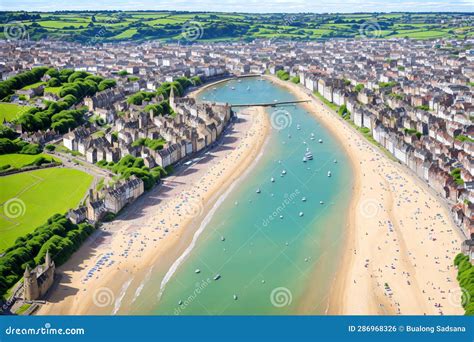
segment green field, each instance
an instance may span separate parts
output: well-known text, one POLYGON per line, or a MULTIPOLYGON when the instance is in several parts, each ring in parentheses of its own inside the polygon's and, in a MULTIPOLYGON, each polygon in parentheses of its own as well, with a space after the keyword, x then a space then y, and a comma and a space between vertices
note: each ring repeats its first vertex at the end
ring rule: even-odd
POLYGON ((50 93, 58 95, 62 88, 61 86, 57 87, 46 87, 44 90, 45 93, 50 93))
POLYGON ((28 106, 21 106, 16 104, 0 102, 0 122, 3 122, 4 118, 8 121, 10 121, 14 119, 32 107, 28 106))
POLYGON ((49 159, 53 159, 57 161, 61 161, 58 159, 45 154, 30 155, 22 154, 3 154, 5 155, 0 155, 0 167, 9 164, 11 167, 20 168, 31 163, 35 160, 40 157, 44 157, 49 159))
POLYGON ((44 84, 46 83, 44 82, 41 81, 37 82, 33 84, 31 84, 22 88, 22 90, 28 90, 34 88, 35 88, 44 84))
POLYGON ((64 168, 50 168, 0 177, 0 215, 0 251, 11 245, 16 238, 32 231, 37 227, 45 223, 47 219, 56 213, 65 213, 68 209, 76 207, 80 202, 92 182, 93 177, 81 171, 64 168))
MULTIPOLYGON (((236 40, 244 39, 249 40, 260 38, 277 38, 297 40, 306 40, 340 38, 359 38, 360 32, 370 30, 371 38, 393 38, 408 37, 413 39, 456 38, 462 39, 474 36, 474 28, 471 24, 473 13, 385 13, 323 14, 301 13, 296 14, 274 13, 261 14, 253 13, 227 13, 164 11, 115 11, 103 12, 99 11, 79 12, 70 11, 66 13, 54 12, 46 13, 24 12, 0 12, 0 23, 19 21, 23 23, 30 39, 35 40, 48 38, 82 42, 133 41, 159 40, 173 42, 184 39, 182 32, 184 27, 189 27, 189 22, 193 22, 192 26, 200 32, 198 39, 203 41, 236 40)), ((4 24, 0 24, 0 39, 4 36, 4 24)))

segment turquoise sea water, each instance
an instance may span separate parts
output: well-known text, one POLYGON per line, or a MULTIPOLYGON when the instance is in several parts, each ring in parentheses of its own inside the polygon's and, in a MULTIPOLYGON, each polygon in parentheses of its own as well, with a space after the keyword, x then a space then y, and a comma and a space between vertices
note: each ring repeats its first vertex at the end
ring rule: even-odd
MULTIPOLYGON (((157 305, 149 314, 215 315, 246 314, 293 314, 301 312, 300 308, 305 306, 305 313, 324 314, 327 304, 327 296, 341 252, 346 214, 352 189, 351 167, 348 159, 336 140, 330 133, 299 105, 267 109, 274 126, 283 125, 283 130, 272 129, 263 155, 243 181, 234 188, 220 205, 188 257, 179 267, 169 281, 157 305), (306 162, 301 161, 308 147, 313 152, 314 160, 306 162), (213 280, 219 273, 220 279, 213 280), (310 140, 312 132, 315 140, 310 140)), ((201 99, 233 103, 256 103, 291 100, 296 99, 293 95, 268 81, 260 81, 256 78, 247 78, 238 82, 234 80, 218 85, 215 90, 209 89, 200 95, 201 99)))

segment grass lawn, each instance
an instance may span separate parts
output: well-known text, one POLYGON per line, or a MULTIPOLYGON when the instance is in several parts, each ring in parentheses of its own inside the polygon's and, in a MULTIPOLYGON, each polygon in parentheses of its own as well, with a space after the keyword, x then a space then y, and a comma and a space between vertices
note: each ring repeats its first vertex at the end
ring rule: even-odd
POLYGON ((12 245, 18 237, 33 231, 37 227, 45 223, 48 218, 57 213, 65 213, 68 209, 76 207, 82 199, 93 180, 92 176, 81 171, 67 168, 50 168, 0 177, 0 204, 0 251, 12 245))
POLYGON ((28 85, 22 88, 22 90, 28 90, 34 88, 35 88, 44 84, 46 83, 42 81, 38 81, 40 82, 37 82, 33 84, 28 85))
POLYGON ((21 106, 16 104, 10 103, 1 103, 0 101, 0 122, 4 122, 3 121, 5 117, 7 121, 10 121, 14 119, 21 114, 25 112, 32 107, 28 106, 21 106))
POLYGON ((57 160, 55 161, 60 161, 59 159, 51 157, 51 156, 44 154, 31 155, 21 154, 3 154, 5 155, 0 155, 0 167, 4 165, 9 164, 11 167, 20 168, 26 165, 31 163, 36 159, 40 157, 45 157, 51 160, 52 159, 57 160))
POLYGON ((62 86, 58 86, 60 87, 46 87, 44 90, 45 93, 50 93, 58 95, 62 88, 62 86))

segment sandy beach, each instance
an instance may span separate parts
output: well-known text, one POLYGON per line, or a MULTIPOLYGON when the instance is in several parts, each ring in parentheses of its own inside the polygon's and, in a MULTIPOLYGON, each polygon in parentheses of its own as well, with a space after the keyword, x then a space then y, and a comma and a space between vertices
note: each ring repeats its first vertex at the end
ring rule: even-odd
MULTIPOLYGON (((291 91, 302 100, 312 100, 304 106, 340 140, 352 163, 354 180, 353 193, 347 224, 346 235, 336 242, 344 245, 344 251, 332 290, 328 295, 328 314, 353 314, 357 315, 394 314, 413 315, 464 314, 459 299, 461 294, 456 278, 456 270, 452 265, 454 256, 460 251, 461 233, 451 220, 446 204, 425 184, 404 166, 390 159, 320 101, 311 96, 299 85, 282 81, 275 77, 266 76, 275 83, 291 91)), ((311 304, 301 304, 301 313, 310 312, 311 304)), ((307 289, 317 285, 317 280, 307 289)))
MULTIPOLYGON (((347 218, 346 234, 333 243, 344 248, 331 292, 326 296, 328 314, 462 314, 463 310, 459 302, 460 290, 456 281, 456 271, 452 265, 453 259, 460 249, 461 234, 451 221, 446 205, 433 191, 406 168, 388 157, 317 99, 309 96, 301 86, 266 75, 271 81, 287 89, 300 99, 311 101, 302 105, 339 140, 352 163, 353 177, 352 199, 347 218)), ((124 314, 150 273, 150 269, 158 264, 166 271, 190 244, 200 222, 224 191, 244 173, 261 152, 270 126, 268 116, 262 108, 254 108, 240 114, 241 120, 233 125, 220 145, 191 166, 181 169, 123 211, 115 221, 104 225, 58 272, 60 278, 47 299, 49 303, 40 308, 37 314, 124 314)), ((307 294, 299 307, 298 314, 310 314, 315 304, 311 299, 312 289, 319 284, 316 276, 307 285, 307 294)))
POLYGON ((127 313, 127 308, 143 287, 143 280, 149 276, 151 270, 158 262, 163 269, 168 269, 190 244, 198 224, 226 189, 240 178, 258 157, 266 140, 270 126, 268 118, 263 108, 252 108, 239 113, 239 119, 231 125, 219 145, 206 153, 198 155, 192 165, 178 169, 173 176, 165 179, 161 185, 146 193, 121 213, 115 221, 106 224, 64 265, 58 269, 59 279, 47 298, 48 304, 42 306, 37 313, 41 315, 94 314, 116 314, 127 313))

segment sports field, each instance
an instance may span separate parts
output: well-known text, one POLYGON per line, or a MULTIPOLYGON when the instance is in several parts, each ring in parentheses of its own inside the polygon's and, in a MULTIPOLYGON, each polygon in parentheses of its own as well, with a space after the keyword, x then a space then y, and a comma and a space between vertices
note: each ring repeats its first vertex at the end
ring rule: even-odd
POLYGON ((76 207, 80 203, 92 181, 93 177, 81 171, 67 168, 50 168, 0 177, 0 204, 0 251, 13 244, 18 237, 32 231, 37 227, 45 223, 47 219, 56 213, 65 213, 68 209, 76 207))
POLYGON ((31 163, 37 159, 37 158, 44 157, 50 160, 53 159, 57 161, 59 161, 59 159, 51 157, 51 156, 44 154, 31 155, 21 154, 3 154, 5 155, 0 155, 0 168, 5 165, 9 165, 12 167, 16 168, 20 168, 31 163))

